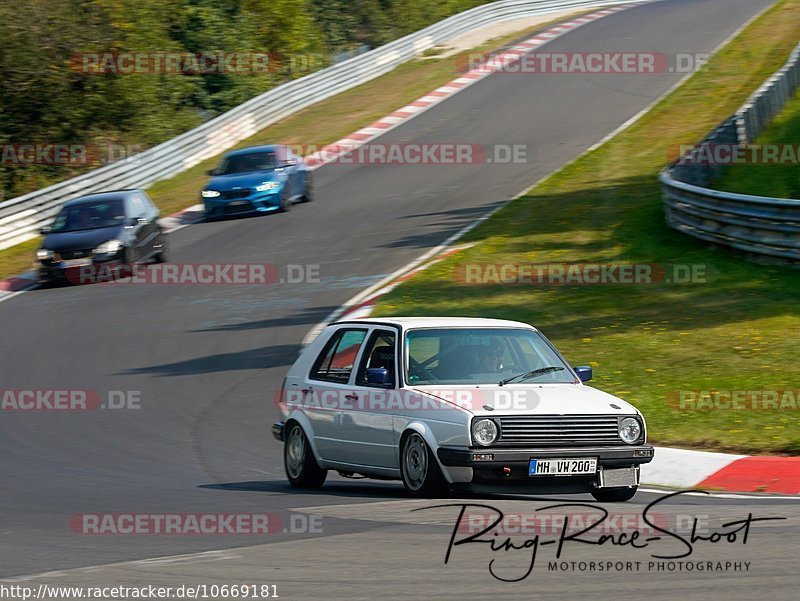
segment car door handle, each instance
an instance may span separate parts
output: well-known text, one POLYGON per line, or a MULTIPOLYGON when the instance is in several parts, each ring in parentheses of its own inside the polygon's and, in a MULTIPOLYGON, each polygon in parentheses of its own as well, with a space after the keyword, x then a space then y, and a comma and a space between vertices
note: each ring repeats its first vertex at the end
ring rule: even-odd
POLYGON ((301 391, 304 395, 313 392, 313 387, 311 386, 308 387, 301 390, 301 391))
POLYGON ((357 394, 351 393, 352 394, 345 395, 345 398, 352 401, 356 401, 359 398, 357 394))

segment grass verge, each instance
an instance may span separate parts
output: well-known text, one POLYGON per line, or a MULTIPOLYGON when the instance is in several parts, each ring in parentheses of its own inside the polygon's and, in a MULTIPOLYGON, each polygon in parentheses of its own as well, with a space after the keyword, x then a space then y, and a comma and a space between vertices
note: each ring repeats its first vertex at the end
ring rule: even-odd
POLYGON ((737 164, 727 167, 720 178, 714 182, 713 188, 738 193, 771 197, 800 199, 800 162, 798 162, 797 149, 800 142, 800 92, 784 108, 775 120, 762 132, 756 143, 764 145, 786 145, 785 149, 792 154, 784 155, 787 162, 780 164, 737 164))
MULTIPOLYGON (((271 143, 299 144, 320 146, 334 142, 396 110, 460 75, 458 65, 466 64, 469 54, 494 51, 526 38, 553 25, 583 13, 579 12, 569 17, 564 16, 503 36, 492 39, 481 45, 445 58, 424 57, 403 64, 384 76, 330 98, 260 131, 253 136, 237 144, 234 148, 271 143)), ((171 178, 155 183, 147 190, 164 216, 200 202, 199 192, 207 180, 206 171, 218 165, 221 155, 217 155, 171 178)), ((33 252, 39 244, 39 239, 0 251, 0 279, 17 274, 30 268, 33 261, 33 252)))
POLYGON ((671 230, 665 225, 657 175, 667 160, 668 148, 697 142, 718 123, 734 112, 767 77, 780 67, 800 37, 800 0, 783 0, 753 23, 688 81, 617 137, 557 172, 520 199, 513 201, 463 239, 475 244, 403 283, 377 304, 378 315, 468 315, 515 319, 535 324, 550 337, 574 365, 591 364, 597 377, 592 385, 635 403, 647 417, 651 441, 659 444, 754 453, 800 453, 799 411, 796 404, 783 409, 692 410, 669 403, 681 391, 774 391, 796 388, 796 367, 800 362, 797 334, 800 330, 800 272, 791 268, 754 265, 733 252, 709 246, 671 230), (675 284, 535 287, 530 285, 460 284, 458 275, 468 264, 618 263, 702 265, 709 272, 707 283, 675 284))

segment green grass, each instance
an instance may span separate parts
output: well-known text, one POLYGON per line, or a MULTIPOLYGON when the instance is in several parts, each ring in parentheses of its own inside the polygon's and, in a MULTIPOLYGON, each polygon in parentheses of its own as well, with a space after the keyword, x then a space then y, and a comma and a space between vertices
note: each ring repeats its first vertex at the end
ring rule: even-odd
MULTIPOLYGON (((772 197, 800 199, 800 162, 790 160, 784 164, 738 164, 728 167, 713 185, 715 189, 739 193, 772 197)), ((778 116, 762 133, 756 142, 758 144, 780 144, 793 145, 796 149, 800 143, 800 93, 787 104, 778 116)))
MULTIPOLYGON (((490 40, 485 44, 445 58, 423 58, 403 64, 384 76, 330 98, 260 131, 253 136, 237 144, 234 148, 270 143, 313 145, 319 146, 331 143, 381 118, 460 75, 458 66, 465 64, 469 54, 492 51, 534 34, 564 20, 563 16, 557 19, 490 40)), ((217 155, 171 178, 154 183, 147 191, 165 216, 200 202, 199 193, 207 180, 206 171, 218 165, 221 155, 217 155)), ((33 260, 33 250, 38 247, 40 240, 36 240, 0 251, 0 279, 13 275, 30 268, 33 260)))
POLYGON ((709 246, 666 227, 657 176, 675 145, 695 143, 732 112, 783 63, 800 36, 800 0, 786 0, 773 7, 712 59, 709 64, 622 134, 548 178, 528 194, 512 202, 463 238, 474 245, 401 284, 377 304, 378 315, 467 315, 515 319, 538 325, 574 365, 591 364, 595 369, 594 386, 635 403, 647 417, 650 440, 660 444, 755 453, 798 453, 800 447, 799 410, 680 411, 667 403, 669 393, 682 390, 773 390, 797 388, 797 369, 800 364, 800 271, 789 267, 756 265, 733 252, 709 246), (704 264, 712 275, 708 283, 599 286, 536 286, 459 283, 456 269, 471 263, 609 263, 704 264))

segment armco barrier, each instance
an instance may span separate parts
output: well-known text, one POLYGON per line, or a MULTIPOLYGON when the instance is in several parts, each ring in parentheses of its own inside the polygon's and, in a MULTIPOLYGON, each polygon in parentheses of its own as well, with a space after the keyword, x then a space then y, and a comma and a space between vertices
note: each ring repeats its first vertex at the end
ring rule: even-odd
POLYGON ((0 203, 0 250, 34 238, 40 228, 49 223, 64 202, 79 195, 110 189, 145 187, 156 181, 170 177, 220 153, 275 122, 322 100, 383 75, 402 63, 448 39, 495 22, 567 10, 626 4, 631 0, 502 0, 460 13, 407 36, 309 75, 276 87, 177 137, 118 163, 113 163, 79 177, 0 203))
POLYGON ((710 164, 699 159, 704 148, 719 145, 750 145, 794 95, 800 85, 800 45, 798 45, 782 68, 758 89, 735 115, 723 123, 692 150, 668 166, 660 175, 665 213, 668 224, 679 231, 700 239, 738 249, 750 253, 794 261, 800 260, 800 199, 780 199, 737 194, 709 189, 710 183, 719 176, 723 166, 718 164, 710 164))

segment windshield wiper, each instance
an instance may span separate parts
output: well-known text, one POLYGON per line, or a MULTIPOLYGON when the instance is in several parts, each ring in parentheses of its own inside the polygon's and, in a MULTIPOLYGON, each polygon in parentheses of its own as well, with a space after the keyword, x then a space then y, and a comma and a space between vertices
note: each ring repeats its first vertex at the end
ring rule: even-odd
POLYGON ((513 376, 500 381, 499 387, 517 380, 524 380, 550 373, 564 370, 564 367, 550 366, 546 367, 540 368, 534 370, 513 376))

